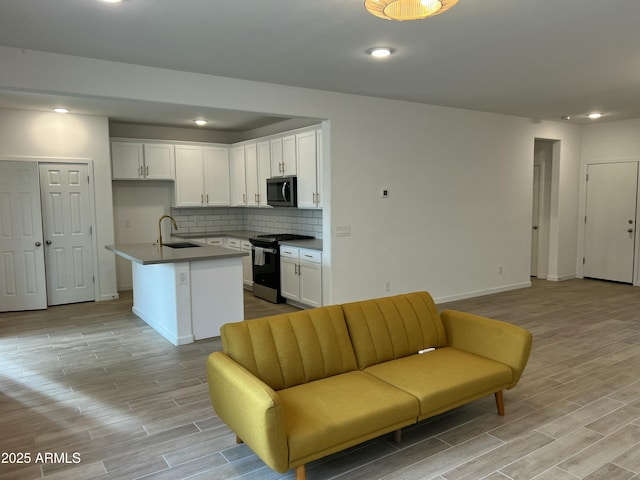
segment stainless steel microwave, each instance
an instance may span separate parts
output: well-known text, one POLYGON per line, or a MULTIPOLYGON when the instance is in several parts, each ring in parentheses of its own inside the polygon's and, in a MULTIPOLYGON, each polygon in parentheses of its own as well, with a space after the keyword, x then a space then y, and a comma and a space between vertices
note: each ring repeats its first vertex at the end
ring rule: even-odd
POLYGON ((287 177, 275 177, 267 179, 267 204, 272 206, 283 207, 297 207, 297 177, 293 176, 289 176, 287 177))

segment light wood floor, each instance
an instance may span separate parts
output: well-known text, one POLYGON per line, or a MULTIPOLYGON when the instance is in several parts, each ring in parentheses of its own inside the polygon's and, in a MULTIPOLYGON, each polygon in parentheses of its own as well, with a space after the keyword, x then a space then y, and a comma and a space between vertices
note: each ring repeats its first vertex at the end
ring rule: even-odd
MULTIPOLYGON (((208 353, 221 347, 216 339, 175 348, 131 313, 131 296, 125 295, 117 301, 54 307, 46 311, 0 314, 0 446, 1 462, 14 462, 21 453, 30 453, 30 463, 0 463, 0 479, 240 479, 244 480, 293 478, 292 472, 283 475, 272 472, 244 445, 236 445, 234 435, 217 419, 209 403, 204 365, 208 353), (45 464, 39 456, 50 455, 45 464)), ((534 333, 533 353, 519 386, 505 393, 506 417, 496 415, 492 396, 406 429, 399 445, 389 435, 308 465, 308 480, 343 479, 449 479, 618 480, 640 478, 640 288, 590 280, 576 280, 558 283, 535 280, 532 288, 439 305, 439 309, 456 308, 501 319, 526 327, 534 333)), ((271 314, 292 307, 264 303, 248 295, 246 318, 271 314)))

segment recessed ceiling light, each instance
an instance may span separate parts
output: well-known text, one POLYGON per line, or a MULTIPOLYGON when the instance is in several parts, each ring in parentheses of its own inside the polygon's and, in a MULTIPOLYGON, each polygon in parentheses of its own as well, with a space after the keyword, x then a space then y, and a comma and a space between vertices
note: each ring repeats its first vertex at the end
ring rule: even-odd
POLYGON ((371 49, 367 50, 367 53, 372 56, 378 58, 382 58, 389 57, 394 51, 395 50, 387 47, 376 47, 371 49))
POLYGON ((588 118, 593 119, 598 119, 602 117, 603 115, 602 113, 598 113, 594 112, 587 115, 588 118))
POLYGON ((54 108, 54 112, 59 113, 67 113, 70 111, 66 108, 60 107, 56 108, 54 108))
POLYGON ((561 119, 564 120, 570 120, 571 118, 571 116, 569 115, 568 115, 561 116, 561 119))
POLYGON ((122 0, 102 0, 103 2, 108 3, 121 3, 122 0))
POLYGON ((207 125, 208 122, 206 120, 200 119, 196 119, 198 120, 194 120, 194 123, 198 126, 203 126, 207 125))

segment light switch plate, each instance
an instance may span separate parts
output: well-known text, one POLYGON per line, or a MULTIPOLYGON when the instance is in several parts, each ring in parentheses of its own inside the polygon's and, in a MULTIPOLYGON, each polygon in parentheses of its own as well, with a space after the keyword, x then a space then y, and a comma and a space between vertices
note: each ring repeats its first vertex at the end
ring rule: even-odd
POLYGON ((336 236, 339 237, 343 237, 350 236, 351 234, 351 227, 349 226, 337 226, 336 229, 336 236))

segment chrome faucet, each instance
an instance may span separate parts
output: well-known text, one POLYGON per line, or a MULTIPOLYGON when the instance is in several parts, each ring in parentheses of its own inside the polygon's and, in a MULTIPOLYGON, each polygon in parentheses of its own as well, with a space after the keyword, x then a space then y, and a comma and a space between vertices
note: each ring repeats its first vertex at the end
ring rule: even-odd
POLYGON ((167 218, 171 219, 172 225, 174 229, 174 230, 178 230, 178 228, 175 219, 170 215, 165 215, 161 216, 158 222, 158 234, 159 232, 158 241, 158 247, 162 249, 162 241, 161 224, 163 219, 167 218))

